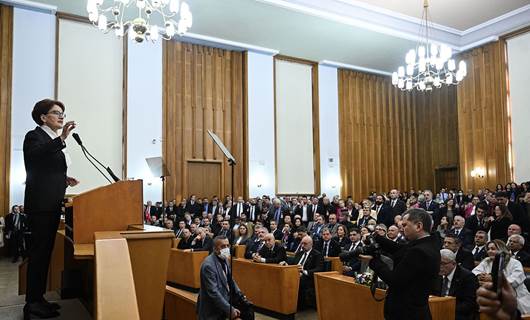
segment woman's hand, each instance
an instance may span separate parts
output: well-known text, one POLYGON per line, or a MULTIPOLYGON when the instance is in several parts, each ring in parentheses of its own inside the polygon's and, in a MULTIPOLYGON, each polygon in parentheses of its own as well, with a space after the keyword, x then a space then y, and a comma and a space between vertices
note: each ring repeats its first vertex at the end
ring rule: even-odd
POLYGON ((73 121, 68 121, 63 127, 62 132, 60 136, 63 141, 68 137, 72 130, 76 128, 76 123, 73 121))
POLYGON ((66 180, 67 185, 71 187, 73 187, 79 184, 79 181, 76 179, 72 177, 67 177, 66 180))

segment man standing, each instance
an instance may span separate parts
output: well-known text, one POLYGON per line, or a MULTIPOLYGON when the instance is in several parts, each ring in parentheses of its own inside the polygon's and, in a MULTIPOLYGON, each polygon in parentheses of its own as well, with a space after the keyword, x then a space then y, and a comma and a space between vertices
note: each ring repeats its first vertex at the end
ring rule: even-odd
POLYGON ((240 317, 241 312, 231 304, 230 295, 235 296, 242 296, 240 289, 230 275, 231 271, 228 261, 230 256, 230 245, 228 239, 223 236, 217 236, 214 240, 214 251, 203 261, 200 272, 201 286, 198 297, 197 306, 198 319, 203 320, 219 320, 228 318, 233 319, 240 317))
POLYGON ((369 261, 370 268, 389 286, 384 308, 384 317, 388 320, 420 320, 431 319, 428 301, 429 295, 434 285, 433 281, 439 273, 440 257, 437 240, 429 234, 432 223, 430 215, 422 209, 408 209, 403 219, 403 226, 404 234, 409 243, 401 245, 378 235, 375 236, 375 241, 381 245, 382 250, 392 255, 394 262, 393 270, 379 257, 360 255, 359 258, 365 261, 369 261))
POLYGON ((399 198, 399 191, 396 189, 392 189, 390 192, 390 199, 389 203, 391 208, 392 208, 394 217, 397 215, 402 215, 406 210, 406 206, 405 202, 400 199, 399 198))

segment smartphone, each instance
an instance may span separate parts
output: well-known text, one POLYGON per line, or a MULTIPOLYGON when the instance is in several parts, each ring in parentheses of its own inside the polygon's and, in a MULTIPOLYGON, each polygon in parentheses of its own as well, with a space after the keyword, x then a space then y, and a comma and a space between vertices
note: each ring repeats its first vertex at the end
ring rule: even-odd
POLYGON ((502 300, 502 295, 501 297, 503 282, 502 284, 503 275, 503 271, 505 264, 505 253, 501 252, 497 253, 494 259, 491 272, 492 281, 493 285, 491 289, 492 291, 496 292, 499 300, 502 300))

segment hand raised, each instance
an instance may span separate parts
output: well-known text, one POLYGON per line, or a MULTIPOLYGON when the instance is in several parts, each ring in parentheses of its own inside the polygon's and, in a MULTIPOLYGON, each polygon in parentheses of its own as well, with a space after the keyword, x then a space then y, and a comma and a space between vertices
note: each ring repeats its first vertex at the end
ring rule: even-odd
POLYGON ((76 123, 73 121, 68 121, 63 127, 62 131, 61 136, 60 136, 63 141, 68 137, 72 130, 76 128, 76 123))

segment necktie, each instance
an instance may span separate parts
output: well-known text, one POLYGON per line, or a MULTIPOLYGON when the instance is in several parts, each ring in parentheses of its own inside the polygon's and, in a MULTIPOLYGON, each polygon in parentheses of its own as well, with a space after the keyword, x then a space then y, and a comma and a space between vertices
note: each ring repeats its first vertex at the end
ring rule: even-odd
POLYGON ((304 266, 305 262, 306 262, 307 256, 308 255, 307 252, 304 252, 304 253, 299 262, 298 265, 304 266))
POLYGON ((280 208, 276 209, 275 217, 275 221, 277 222, 278 225, 280 218, 280 209, 278 209, 280 208))
POLYGON ((458 238, 460 232, 461 231, 457 229, 456 231, 455 229, 455 234, 458 238))
POLYGON ((313 205, 313 216, 314 216, 317 210, 317 205, 313 205))
POLYGON ((379 205, 378 207, 377 205, 376 213, 378 214, 381 208, 381 205, 379 205))
POLYGON ((352 243, 348 251, 352 251, 354 248, 355 244, 352 243))
POLYGON ((447 296, 449 287, 449 280, 445 275, 443 278, 441 294, 443 296, 447 296))
POLYGON ((396 206, 395 205, 396 200, 392 200, 392 207, 396 206))
POLYGON ((473 251, 473 255, 476 255, 479 250, 478 246, 476 246, 473 251))
POLYGON ((430 206, 430 202, 426 202, 426 208, 427 212, 430 206))
POLYGON ((329 256, 328 255, 329 249, 329 242, 325 242, 325 248, 324 253, 325 251, 325 257, 329 256))
POLYGON ((253 206, 251 206, 250 211, 250 218, 253 222, 254 218, 254 213, 255 207, 253 206))
POLYGON ((237 214, 238 218, 241 214, 241 204, 238 204, 237 214))

